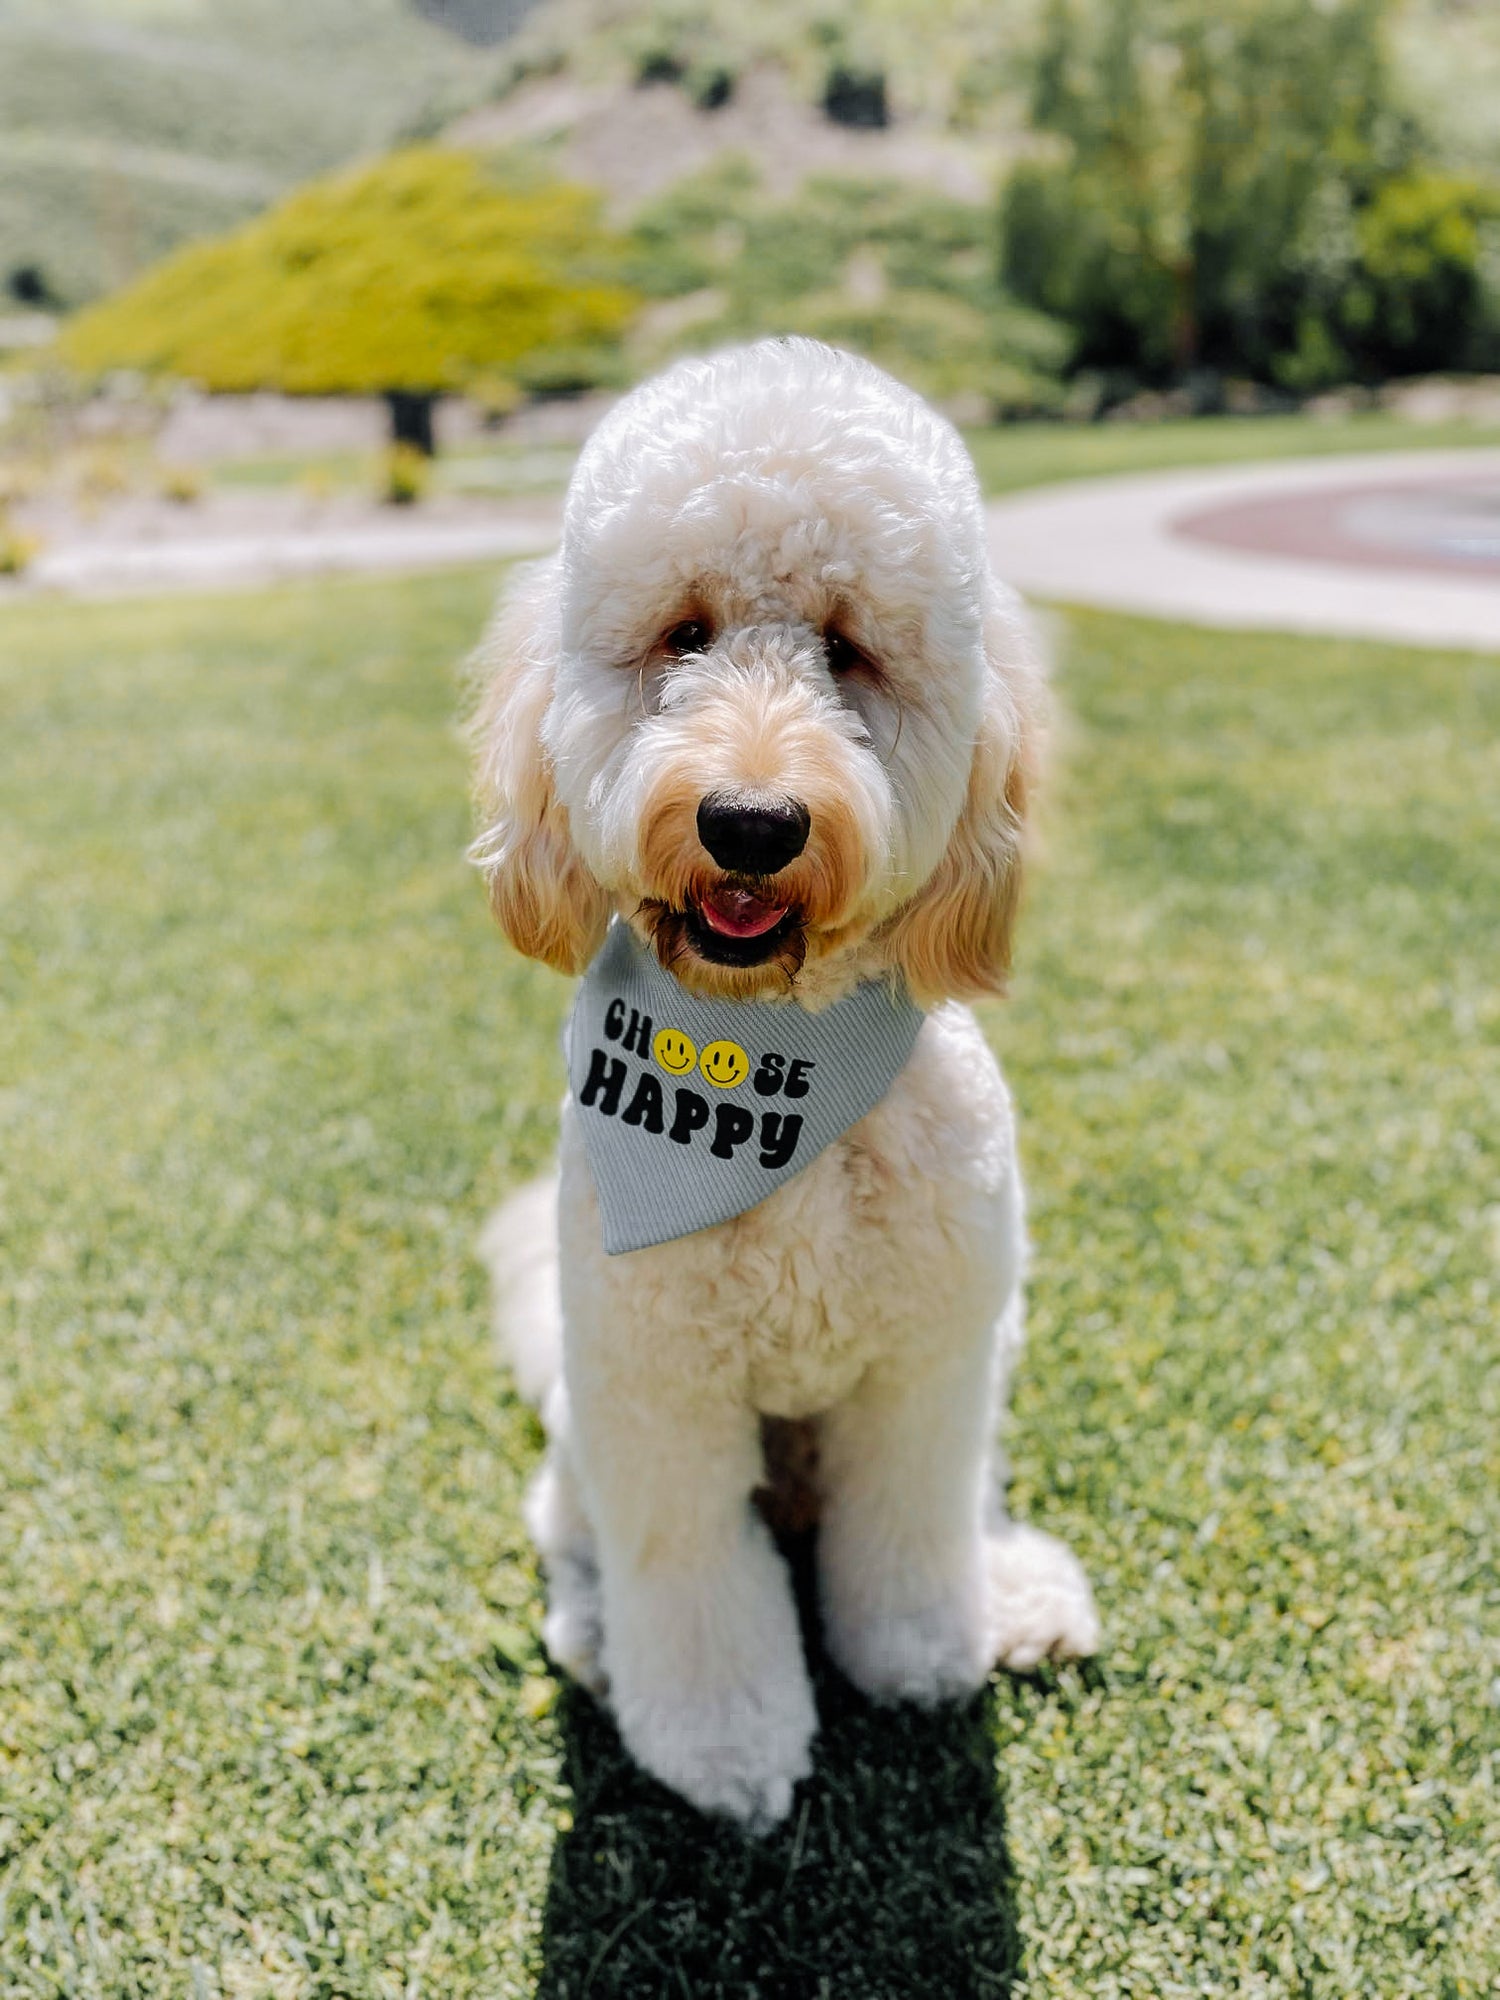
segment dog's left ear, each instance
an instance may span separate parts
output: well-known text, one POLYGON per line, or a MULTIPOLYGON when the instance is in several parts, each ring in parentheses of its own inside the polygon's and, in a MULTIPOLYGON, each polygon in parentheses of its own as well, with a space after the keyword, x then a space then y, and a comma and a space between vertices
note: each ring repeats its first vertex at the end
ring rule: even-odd
POLYGON ((566 973, 582 971, 602 943, 611 907, 606 893, 578 855, 542 739, 542 727, 552 696, 560 651, 556 558, 520 570, 478 651, 476 667, 481 689, 470 730, 476 751, 476 797, 481 830, 469 853, 486 875, 493 913, 517 949, 566 973))
POLYGON ((891 920, 884 933, 889 961, 900 969, 914 998, 927 1005, 946 998, 971 999, 1004 991, 1020 897, 1024 824, 1040 758, 1043 686, 1035 644, 1016 601, 992 587, 984 623, 985 678, 981 715, 964 803, 944 856, 924 887, 891 920))

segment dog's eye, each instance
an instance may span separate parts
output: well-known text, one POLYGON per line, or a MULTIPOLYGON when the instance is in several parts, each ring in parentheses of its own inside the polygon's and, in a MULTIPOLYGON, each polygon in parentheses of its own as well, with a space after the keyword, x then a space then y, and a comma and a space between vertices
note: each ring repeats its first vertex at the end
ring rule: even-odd
POLYGON ((681 658, 686 655, 702 652, 711 643, 713 634, 711 625, 704 619, 688 619, 677 624, 666 633, 661 642, 663 650, 673 657, 681 658))
POLYGON ((822 635, 825 656, 830 672, 837 678, 862 669, 868 672, 874 671, 874 663, 866 653, 843 633, 831 628, 822 635))

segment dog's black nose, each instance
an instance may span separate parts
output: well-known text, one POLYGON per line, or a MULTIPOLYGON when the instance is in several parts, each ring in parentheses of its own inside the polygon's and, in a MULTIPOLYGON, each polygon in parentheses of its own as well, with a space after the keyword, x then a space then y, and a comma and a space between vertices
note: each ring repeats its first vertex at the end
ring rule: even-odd
POLYGON ((810 815, 805 805, 794 799, 745 801, 730 793, 716 792, 704 796, 697 810, 697 830, 703 846, 720 867, 731 872, 757 876, 775 874, 803 851, 810 831, 810 815))

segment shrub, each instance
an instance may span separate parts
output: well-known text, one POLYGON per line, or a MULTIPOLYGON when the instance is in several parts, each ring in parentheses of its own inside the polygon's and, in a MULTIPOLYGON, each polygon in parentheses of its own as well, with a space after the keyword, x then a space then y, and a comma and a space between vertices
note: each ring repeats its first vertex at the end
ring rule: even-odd
POLYGON ((1356 219, 1357 269, 1341 303, 1341 324, 1349 346, 1366 373, 1424 372, 1457 366, 1486 367, 1498 362, 1496 303, 1485 256, 1493 232, 1500 227, 1500 193, 1469 180, 1418 171, 1386 183, 1356 219))
POLYGON ((884 129, 889 121, 885 73, 875 68, 858 66, 839 58, 829 65, 822 94, 822 107, 829 119, 838 124, 857 129, 884 129))
POLYGON ((5 513, 0 510, 0 577, 18 578, 28 569, 39 551, 39 542, 15 528, 5 513))
POLYGON ((685 81, 688 93, 692 101, 700 110, 713 111, 724 107, 732 98, 737 80, 734 69, 727 63, 720 61, 707 61, 691 69, 685 81))
POLYGON ((430 487, 431 473, 429 456, 412 445, 397 443, 389 447, 384 456, 382 468, 383 496, 387 503, 400 506, 415 504, 425 497, 430 487))
POLYGON ((666 190, 637 213, 623 267, 625 280, 637 291, 651 298, 675 298, 716 283, 723 267, 742 245, 745 222, 761 205, 755 166, 738 155, 726 155, 666 190))
POLYGON ((217 391, 274 388, 293 393, 381 393, 426 398, 514 372, 542 350, 616 346, 636 304, 621 278, 621 243, 601 226, 599 197, 584 188, 513 173, 456 150, 412 148, 347 174, 312 183, 232 235, 180 251, 121 294, 81 314, 65 328, 60 348, 65 360, 88 373, 123 367, 188 376, 217 391))
POLYGON ((679 82, 684 74, 684 63, 673 48, 650 46, 641 53, 636 64, 635 79, 639 86, 646 87, 655 84, 670 84, 679 82))
POLYGON ((601 345, 539 348, 517 361, 512 372, 518 389, 536 398, 561 398, 604 389, 624 389, 630 382, 630 372, 619 347, 601 345))
POLYGON ((205 484, 202 472, 197 467, 183 464, 165 464, 158 470, 157 487, 162 497, 176 504, 185 506, 197 504, 203 498, 205 484))
POLYGON ((1073 328, 1078 362, 1085 367, 1129 367, 1152 379, 1170 374, 1175 362, 1192 358, 1179 321, 1183 308, 1180 275, 1150 246, 1146 220, 1117 215, 1115 194, 1103 177, 1060 164, 1028 162, 1017 168, 1007 187, 1002 219, 1002 280, 1015 295, 1073 328))
MULTIPOLYGON (((862 353, 936 399, 963 404, 974 399, 976 419, 1050 411, 1061 400, 1056 375, 1044 365, 1035 365, 1024 353, 1025 340, 1011 345, 997 337, 997 324, 977 308, 936 292, 898 292, 879 302, 862 304, 837 291, 814 294, 796 302, 785 315, 786 330, 807 334, 862 353)), ((1017 319, 1027 319, 1035 336, 1034 351, 1045 351, 1057 330, 1052 323, 1013 307, 1008 317, 1012 333, 1017 319)))
MULTIPOLYGON (((992 220, 986 209, 907 184, 836 177, 813 178, 791 202, 771 201, 743 162, 728 162, 671 190, 638 217, 630 274, 639 288, 661 298, 699 291, 709 310, 690 330, 700 345, 776 332, 801 331, 862 351, 939 399, 997 414, 1052 408, 1061 396, 1059 377, 1070 357, 1071 337, 1058 322, 1008 296, 997 283, 992 250, 992 220)), ((674 321, 668 335, 673 346, 682 338, 682 322, 674 321)))
POLYGON ((708 18, 664 9, 651 17, 631 36, 631 57, 634 79, 638 85, 671 84, 680 86, 689 100, 702 110, 715 111, 731 100, 737 79, 736 61, 708 18))

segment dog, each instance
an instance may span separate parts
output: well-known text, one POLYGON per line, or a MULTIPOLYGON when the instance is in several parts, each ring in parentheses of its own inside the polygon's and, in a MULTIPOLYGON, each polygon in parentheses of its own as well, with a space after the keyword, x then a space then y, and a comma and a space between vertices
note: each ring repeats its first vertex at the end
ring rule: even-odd
MULTIPOLYGON (((830 1659, 870 1699, 933 1704, 973 1693, 997 1663, 1015 1671, 1096 1650, 1100 1631, 1087 1577, 1060 1541, 1004 1515, 996 1432, 1022 1333, 1023 1203, 1011 1102, 967 1001, 1004 988, 1042 713, 1042 676, 1020 604, 990 574, 980 489, 961 438, 928 404, 870 363, 813 341, 789 338, 680 362, 615 405, 585 445, 568 489, 560 553, 519 575, 482 642, 474 726, 480 864, 497 921, 517 949, 567 974, 633 952, 680 1004, 785 1027, 787 1049, 854 1003, 909 1009, 910 1050, 877 1103, 740 1213, 608 1255, 593 1134, 619 1133, 628 1041, 648 1124, 694 1044, 684 1031, 653 1065, 643 1026, 614 999, 594 1067, 563 1105, 558 1178, 517 1193, 488 1224, 482 1244, 519 1389, 541 1409, 548 1447, 527 1508, 549 1591, 544 1636, 553 1659, 606 1700, 636 1762, 697 1807, 762 1831, 783 1819, 809 1766, 817 1719, 788 1568, 753 1496, 779 1483, 799 1520, 816 1516, 817 1606, 830 1659)), ((756 1105, 711 1127, 681 1100, 708 1103, 725 1071, 677 1091, 682 1199, 698 1198, 721 1139, 754 1153, 756 1105)), ((737 1049, 779 1088, 790 1055, 737 1049)))

